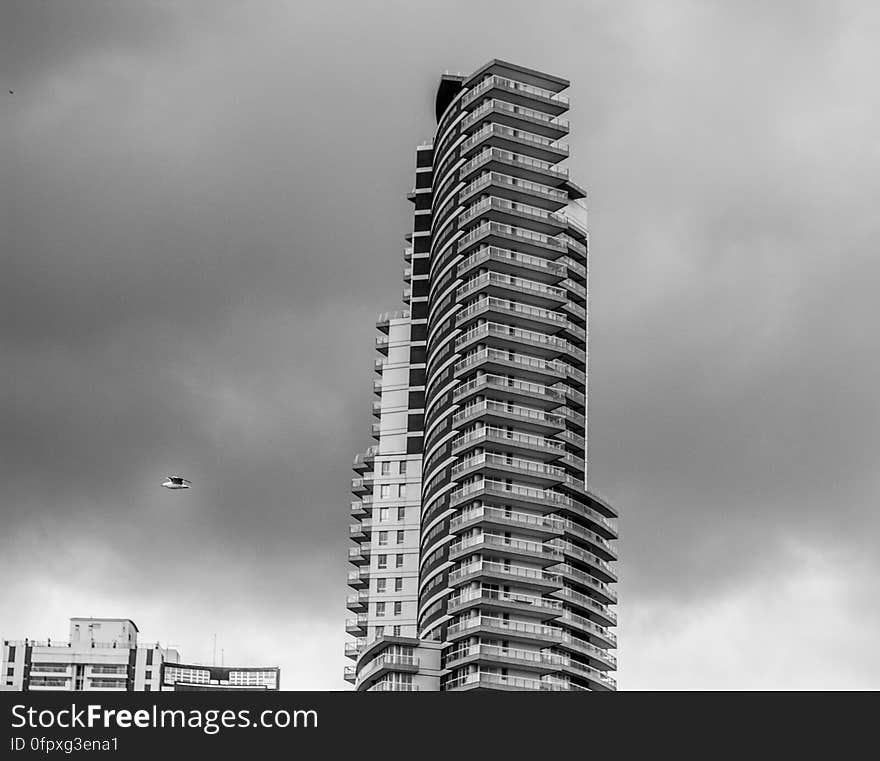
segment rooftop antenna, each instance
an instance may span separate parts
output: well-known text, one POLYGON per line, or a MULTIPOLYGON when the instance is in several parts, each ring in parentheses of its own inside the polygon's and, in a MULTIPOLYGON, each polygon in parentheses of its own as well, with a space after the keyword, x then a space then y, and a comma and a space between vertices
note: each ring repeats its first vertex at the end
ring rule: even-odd
POLYGON ((217 644, 216 639, 216 632, 213 636, 213 648, 212 665, 216 666, 216 648, 217 644))
POLYGON ((224 666, 225 662, 224 653, 225 655, 225 650, 223 649, 221 649, 221 666, 224 666))

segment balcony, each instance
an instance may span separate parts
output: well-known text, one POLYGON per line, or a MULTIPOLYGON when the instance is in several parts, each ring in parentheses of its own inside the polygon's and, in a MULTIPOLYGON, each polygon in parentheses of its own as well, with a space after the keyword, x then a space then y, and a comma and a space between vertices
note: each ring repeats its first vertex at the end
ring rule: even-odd
POLYGON ((356 677, 355 670, 353 666, 344 666, 344 680, 353 684, 355 683, 356 677))
POLYGON ((467 157, 489 145, 513 151, 521 151, 535 158, 552 163, 563 160, 569 156, 570 150, 569 145, 536 133, 496 123, 486 122, 466 140, 461 145, 461 157, 467 157))
POLYGON ((356 589, 361 588, 368 587, 370 579, 370 572, 368 568, 348 572, 348 586, 356 589))
POLYGON ((358 566, 368 564, 370 561, 371 549, 369 545, 361 545, 357 547, 350 547, 348 551, 348 562, 358 566))
POLYGON ((561 562, 562 556, 558 549, 550 545, 545 545, 539 542, 511 538, 493 534, 484 533, 462 539, 450 545, 449 550, 449 560, 458 560, 470 554, 487 552, 493 556, 524 560, 528 562, 537 563, 545 567, 561 562))
POLYGON ((386 335, 380 335, 375 337, 375 349, 379 352, 386 356, 387 356, 389 348, 389 337, 386 335))
POLYGON ((554 567, 554 572, 558 573, 571 584, 575 584, 589 591, 589 596, 595 598, 602 604, 609 605, 617 603, 617 595, 611 588, 588 573, 574 567, 567 563, 554 567))
POLYGON ((499 611, 506 612, 515 611, 522 615, 537 616, 541 621, 562 616, 563 610, 561 601, 535 595, 506 592, 490 589, 482 588, 478 589, 466 589, 459 593, 448 598, 447 604, 449 614, 458 613, 468 609, 478 607, 482 610, 499 611))
POLYGON ((557 408, 565 403, 565 396, 563 391, 546 385, 524 381, 512 380, 506 377, 497 375, 483 375, 455 388, 453 398, 456 403, 465 403, 468 398, 477 395, 490 395, 499 399, 514 402, 521 401, 540 408, 549 410, 557 408))
POLYGON ((476 420, 489 424, 504 425, 516 424, 518 429, 541 433, 550 431, 562 433, 566 423, 564 417, 542 410, 487 399, 479 402, 472 403, 453 416, 452 423, 454 427, 459 427, 476 420))
POLYGON ((557 682, 531 678, 509 676, 485 672, 477 672, 448 680, 443 688, 448 691, 478 690, 483 689, 521 691, 568 691, 571 687, 557 682))
POLYGON ((510 620, 504 618, 479 615, 465 619, 450 625, 447 630, 447 636, 450 641, 479 634, 496 635, 503 638, 530 642, 535 641, 556 643, 562 640, 563 632, 559 627, 510 620))
POLYGON ((451 669, 474 663, 479 663, 499 667, 509 667, 546 674, 558 671, 567 659, 562 655, 546 652, 483 644, 476 644, 455 648, 447 653, 445 657, 446 668, 451 669))
POLYGON ((581 663, 572 659, 566 659, 562 665, 561 669, 564 673, 585 679, 594 683, 591 688, 605 691, 617 689, 615 680, 603 671, 581 663))
POLYGON ((394 310, 396 311, 386 312, 380 315, 375 324, 377 329, 387 334, 392 320, 405 319, 409 318, 410 314, 409 310, 394 310))
POLYGON ((594 599, 574 590, 569 587, 564 587, 554 591, 553 594, 563 600, 569 605, 585 612, 590 619, 596 621, 602 626, 617 626, 617 618, 616 614, 603 604, 594 599))
POLYGON ((391 672, 404 673, 417 673, 419 669, 419 659, 410 655, 383 653, 360 667, 359 676, 362 682, 391 672))
MULTIPOLYGON (((484 321, 469 328, 455 341, 455 350, 459 352, 474 348, 474 344, 491 342, 491 348, 496 351, 502 350, 518 356, 537 360, 538 364, 533 365, 546 373, 547 369, 546 361, 558 358, 563 354, 573 354, 578 350, 565 339, 543 332, 492 321, 484 321)), ((564 368, 557 366, 552 375, 561 379, 565 372, 564 368)), ((533 364, 519 359, 520 363, 526 366, 533 364)), ((483 319, 491 315, 483 314, 483 319)), ((459 362, 456 367, 463 366, 459 362)))
MULTIPOLYGON (((524 381, 554 383, 563 380, 566 376, 563 364, 549 359, 535 357, 525 354, 494 348, 487 348, 480 350, 472 351, 453 366, 453 374, 459 378, 478 369, 489 374, 507 373, 516 375, 524 381)), ((506 338, 510 336, 509 330, 491 323, 486 323, 471 330, 459 339, 463 346, 456 345, 456 351, 464 351, 469 344, 483 343, 491 336, 495 336, 503 331, 506 338)), ((529 331, 517 331, 517 337, 523 338, 528 335, 529 331)))
POLYGON ((345 629, 348 634, 365 635, 367 624, 367 618, 366 614, 360 614, 355 618, 350 618, 346 619, 345 629))
POLYGON ((356 660, 364 646, 366 641, 365 638, 359 638, 354 642, 345 642, 344 651, 346 657, 356 660))
MULTIPOLYGON (((564 350, 568 343, 563 339, 546 341, 547 333, 556 333, 567 327, 568 319, 564 314, 542 307, 489 295, 485 295, 456 314, 456 325, 462 327, 472 321, 481 317, 489 318, 500 317, 515 320, 516 329, 533 329, 545 331, 530 340, 540 343, 548 343, 564 350)), ((513 326, 503 325, 501 326, 509 329, 513 326)))
POLYGON ((462 276, 475 267, 491 262, 492 269, 501 273, 517 275, 526 274, 530 279, 546 283, 557 283, 565 279, 566 272, 565 267, 552 260, 507 249, 490 246, 485 246, 479 249, 458 264, 458 275, 462 276))
POLYGON ((479 525, 484 527, 504 530, 515 529, 518 533, 544 537, 549 536, 558 536, 563 532, 564 522, 560 519, 551 515, 540 515, 515 511, 508 509, 483 506, 462 511, 450 519, 450 531, 456 533, 479 525))
POLYGON ((587 565, 590 567, 590 573, 595 575, 599 581, 606 583, 614 583, 618 581, 616 574, 608 563, 601 558, 575 545, 568 541, 560 541, 555 544, 563 554, 567 557, 587 565))
MULTIPOLYGON (((565 289, 551 286, 541 282, 522 278, 499 272, 486 272, 465 282, 458 290, 458 300, 463 301, 472 294, 478 293, 485 294, 491 297, 503 297, 526 298, 529 305, 546 308, 551 307, 558 307, 566 303, 568 299, 565 289)), ((567 317, 561 316, 567 323, 567 317)))
POLYGON ((558 620, 561 625, 571 627, 579 633, 584 633, 589 637, 591 641, 596 640, 610 647, 617 647, 617 640, 616 635, 604 627, 589 619, 575 613, 567 609, 558 620))
POLYGON ((374 479, 372 474, 353 478, 351 480, 351 490, 353 494, 358 495, 372 493, 374 479))
POLYGON ((523 203, 552 212, 557 212, 568 204, 568 195, 566 191, 541 183, 498 172, 487 171, 475 178, 459 192, 458 200, 460 204, 465 205, 478 194, 487 194, 514 202, 523 203))
POLYGON ((542 111, 556 115, 567 111, 569 106, 569 100, 567 96, 553 91, 497 75, 492 74, 487 76, 462 97, 462 107, 466 107, 478 100, 490 97, 501 97, 510 102, 518 105, 538 108, 542 111))
POLYGON ((482 199, 468 207, 459 217, 459 224, 463 226, 490 215, 492 221, 500 222, 513 225, 527 224, 529 229, 537 231, 544 234, 557 235, 566 227, 567 221, 564 216, 538 207, 515 201, 490 196, 482 199))
POLYGON ((406 692, 419 691, 419 686, 416 684, 399 682, 385 681, 380 681, 369 687, 367 691, 383 692, 386 691, 397 691, 406 692))
POLYGON ((486 148, 459 169, 459 180, 466 183, 473 182, 478 172, 495 171, 504 174, 508 174, 537 183, 557 188, 568 181, 568 169, 518 153, 498 148, 486 148))
POLYGON ((449 586, 456 586, 473 581, 480 578, 486 578, 514 584, 526 588, 548 592, 558 590, 562 584, 561 579, 557 574, 539 569, 486 560, 469 562, 458 567, 449 573, 449 586))
POLYGON ((616 668, 617 661, 615 657, 605 649, 596 646, 588 641, 578 637, 573 636, 571 632, 565 631, 563 635, 563 640, 560 644, 560 649, 568 649, 576 653, 587 656, 600 662, 604 665, 611 669, 616 668))
POLYGON ((461 480, 478 473, 487 477, 506 478, 514 478, 518 481, 540 485, 551 486, 558 484, 566 473, 562 468, 544 463, 490 452, 482 452, 461 460, 452 468, 451 475, 454 480, 461 480))
POLYGON ((369 599, 369 594, 366 590, 354 595, 348 595, 346 598, 346 605, 347 609, 353 612, 365 612, 369 599))
POLYGON ((565 453, 562 442, 534 435, 509 431, 505 429, 485 426, 463 434, 452 441, 452 452, 457 455, 469 449, 476 447, 501 449, 506 454, 526 454, 541 461, 549 461, 557 459, 565 453))
POLYGON ((478 127, 489 122, 520 128, 525 128, 534 133, 557 140, 570 132, 570 124, 569 120, 534 109, 520 106, 502 99, 490 99, 481 104, 462 120, 462 130, 467 131, 474 127, 478 127))

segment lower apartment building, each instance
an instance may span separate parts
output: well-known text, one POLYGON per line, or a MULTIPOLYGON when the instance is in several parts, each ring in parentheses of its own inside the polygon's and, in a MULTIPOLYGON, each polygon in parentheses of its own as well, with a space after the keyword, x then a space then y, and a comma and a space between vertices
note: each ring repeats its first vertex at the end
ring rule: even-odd
POLYGON ((279 690, 281 670, 277 667, 222 667, 181 664, 178 651, 172 648, 164 648, 158 643, 142 644, 138 643, 138 626, 129 619, 103 618, 71 618, 69 641, 37 640, 3 640, 0 656, 1 689, 15 691, 139 691, 151 692, 213 689, 240 690, 279 690))

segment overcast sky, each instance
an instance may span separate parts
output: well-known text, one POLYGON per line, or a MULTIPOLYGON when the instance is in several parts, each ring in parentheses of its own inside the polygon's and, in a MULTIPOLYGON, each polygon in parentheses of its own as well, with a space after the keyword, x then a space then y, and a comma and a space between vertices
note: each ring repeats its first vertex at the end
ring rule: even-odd
POLYGON ((368 447, 375 315, 400 306, 403 236, 410 228, 415 147, 433 134, 433 96, 443 70, 469 72, 495 56, 570 78, 572 177, 589 191, 591 242, 591 482, 620 508, 620 688, 880 688, 880 470, 880 352, 878 348, 880 261, 880 7, 870 2, 402 2, 5 0, 0 7, 0 508, 0 636, 66 637, 69 616, 130 616, 144 638, 178 646, 185 660, 210 662, 214 632, 227 663, 279 663, 286 689, 342 689, 351 458, 368 447), (157 485, 171 471, 193 479, 191 492, 168 492, 157 485))

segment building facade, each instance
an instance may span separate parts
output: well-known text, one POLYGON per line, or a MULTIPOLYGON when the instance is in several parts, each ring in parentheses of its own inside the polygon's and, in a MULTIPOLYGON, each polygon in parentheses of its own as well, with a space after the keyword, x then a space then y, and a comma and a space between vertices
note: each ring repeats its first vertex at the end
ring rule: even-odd
POLYGON ((160 670, 161 687, 162 691, 255 691, 272 690, 276 691, 280 689, 280 669, 276 667, 239 667, 209 666, 193 664, 184 664, 177 662, 164 662, 160 670))
POLYGON ((378 324, 373 435, 377 443, 355 459, 350 585, 348 632, 358 637, 345 648, 353 662, 344 675, 359 690, 614 690, 615 606, 616 510, 587 487, 588 243, 585 192, 568 177, 567 80, 495 59, 471 75, 443 75, 436 95, 436 136, 416 150, 413 227, 404 256, 404 310, 382 316, 378 324))
POLYGON ((278 690, 280 686, 280 669, 274 666, 254 667, 233 667, 181 664, 178 651, 172 648, 164 648, 159 643, 139 644, 137 624, 128 619, 100 618, 72 618, 70 622, 69 641, 3 640, 0 655, 1 688, 12 691, 174 691, 216 689, 225 690, 278 690))
POLYGON ((70 636, 67 642, 28 640, 2 641, 2 676, 4 689, 22 691, 160 691, 160 668, 167 662, 176 662, 179 658, 177 650, 162 647, 157 643, 142 645, 138 643, 138 629, 133 621, 126 619, 90 618, 72 618, 70 622, 70 636))

